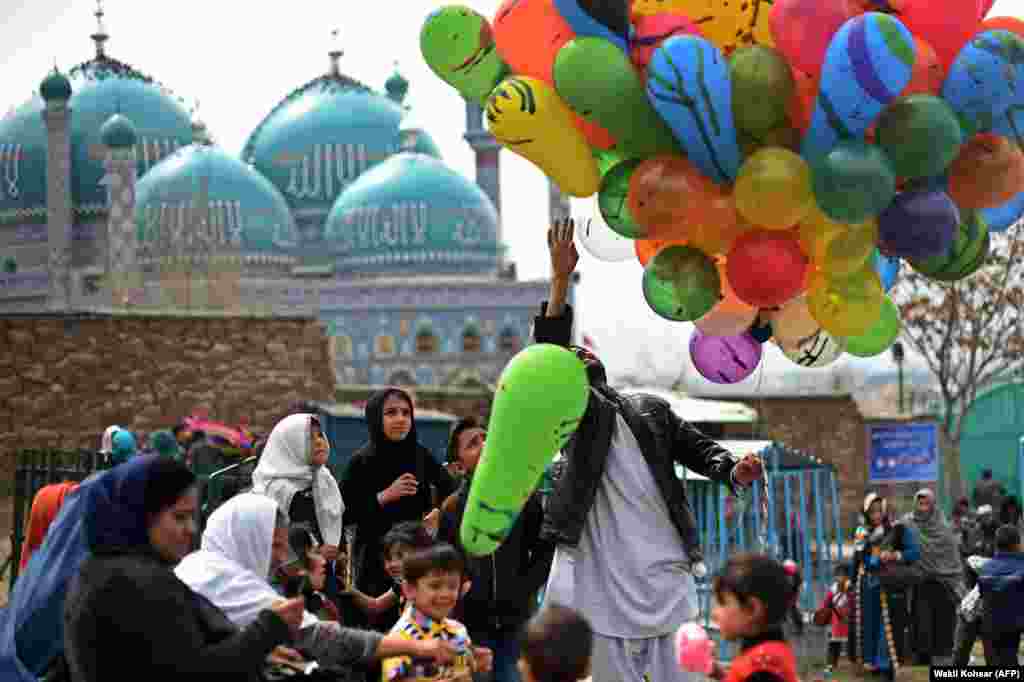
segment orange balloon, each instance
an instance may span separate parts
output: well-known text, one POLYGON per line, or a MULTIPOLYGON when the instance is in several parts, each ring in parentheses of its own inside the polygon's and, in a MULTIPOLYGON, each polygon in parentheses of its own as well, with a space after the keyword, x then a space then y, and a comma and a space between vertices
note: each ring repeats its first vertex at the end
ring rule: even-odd
POLYGON ((999 29, 1008 31, 1024 37, 1024 21, 1015 17, 1003 16, 998 17, 992 17, 984 20, 981 25, 979 32, 999 29))
POLYGON ((806 132, 810 125, 815 108, 819 87, 818 79, 811 75, 791 67, 795 85, 794 93, 789 103, 788 111, 791 124, 802 133, 806 132))
POLYGON ((915 36, 915 60, 913 66, 911 79, 900 94, 902 96, 913 94, 928 94, 938 96, 942 88, 945 77, 944 70, 933 47, 925 41, 915 36))
POLYGON ((642 266, 646 266, 649 260, 655 256, 661 250, 669 246, 683 246, 687 244, 686 239, 635 239, 635 251, 639 261, 642 266))
MULTIPOLYGON (((553 86, 553 63, 560 49, 577 35, 556 9, 553 0, 504 0, 496 12, 492 27, 496 47, 501 57, 517 75, 532 77, 553 86)), ((573 113, 573 122, 591 146, 607 150, 614 146, 615 140, 606 129, 573 113)))
POLYGON ((964 145, 959 154, 949 167, 949 194, 961 209, 980 209, 998 206, 1005 203, 1020 192, 1024 184, 1024 155, 1016 144, 1004 137, 990 134, 979 134, 964 145))
POLYGON ((728 280, 724 257, 718 257, 716 263, 721 284, 721 299, 707 314, 695 321, 695 325, 706 334, 714 336, 730 336, 737 335, 750 328, 758 314, 758 309, 744 302, 737 297, 728 280))
POLYGON ((716 220, 728 220, 728 214, 723 214, 722 194, 715 184, 683 157, 660 155, 645 160, 639 164, 630 179, 627 199, 630 211, 635 220, 650 230, 656 230, 658 226, 681 222, 688 224, 716 220))
POLYGON ((737 239, 747 232, 755 229, 753 225, 742 220, 738 220, 730 226, 714 226, 703 224, 696 224, 689 226, 688 231, 690 236, 689 244, 708 254, 725 254, 729 252, 737 239))

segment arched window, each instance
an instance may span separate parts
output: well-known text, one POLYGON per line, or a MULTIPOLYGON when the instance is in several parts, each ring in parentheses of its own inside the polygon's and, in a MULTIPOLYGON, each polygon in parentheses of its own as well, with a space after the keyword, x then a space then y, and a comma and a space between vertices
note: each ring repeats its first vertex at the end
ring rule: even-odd
POLYGON ((498 345, 500 352, 518 352, 521 347, 521 339, 518 331, 512 327, 506 326, 502 330, 499 336, 498 345))
POLYGON ((439 340, 433 329, 428 323, 420 326, 417 330, 416 337, 416 352, 422 354, 433 354, 438 352, 439 348, 439 340))
POLYGON ((462 348, 463 352, 472 353, 480 352, 482 343, 482 337, 479 327, 473 323, 469 323, 464 329, 462 335, 462 348))

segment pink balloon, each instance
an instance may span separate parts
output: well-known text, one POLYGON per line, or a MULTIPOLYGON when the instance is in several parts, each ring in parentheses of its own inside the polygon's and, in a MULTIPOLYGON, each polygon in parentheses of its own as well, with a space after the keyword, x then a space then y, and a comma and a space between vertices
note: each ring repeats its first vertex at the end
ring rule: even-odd
POLYGON ((833 36, 846 21, 855 14, 847 0, 776 0, 769 15, 770 29, 777 49, 786 56, 790 66, 816 77, 820 75, 827 49, 833 36))
POLYGON ((681 625, 676 634, 676 649, 680 668, 686 671, 708 675, 713 670, 713 643, 704 629, 698 623, 690 622, 681 625))

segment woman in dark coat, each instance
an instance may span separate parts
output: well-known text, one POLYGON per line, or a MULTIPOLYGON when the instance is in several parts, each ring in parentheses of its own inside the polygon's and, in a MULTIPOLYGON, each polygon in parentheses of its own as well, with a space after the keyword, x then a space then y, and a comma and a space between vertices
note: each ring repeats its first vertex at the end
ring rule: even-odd
POLYGON ((258 679, 266 657, 278 646, 289 642, 303 615, 302 598, 284 601, 262 612, 254 623, 241 630, 232 624, 220 610, 188 588, 173 572, 173 568, 192 548, 197 500, 194 475, 181 463, 154 455, 135 458, 107 472, 87 493, 84 529, 92 555, 83 563, 79 574, 72 582, 65 605, 65 653, 71 678, 75 682, 98 682, 126 676, 159 680, 172 675, 188 679, 247 682, 258 679))
POLYGON ((880 575, 887 564, 910 565, 918 561, 920 553, 914 532, 903 523, 889 524, 886 500, 875 493, 870 493, 865 497, 862 509, 864 524, 855 532, 855 551, 852 569, 854 596, 850 617, 848 652, 852 661, 862 665, 866 671, 879 672, 889 679, 893 679, 904 653, 908 615, 907 590, 883 587, 880 575))
MULTIPOLYGON (((454 481, 428 450, 417 441, 412 398, 405 392, 396 388, 389 388, 372 395, 365 409, 370 441, 355 453, 342 479, 341 490, 346 503, 345 523, 357 525, 354 553, 356 586, 362 593, 375 597, 392 588, 392 581, 384 568, 379 541, 395 524, 405 521, 422 521, 429 515, 437 516, 436 504, 455 491, 454 481)), ((394 621, 386 622, 393 614, 386 614, 381 624, 390 628, 394 621)))

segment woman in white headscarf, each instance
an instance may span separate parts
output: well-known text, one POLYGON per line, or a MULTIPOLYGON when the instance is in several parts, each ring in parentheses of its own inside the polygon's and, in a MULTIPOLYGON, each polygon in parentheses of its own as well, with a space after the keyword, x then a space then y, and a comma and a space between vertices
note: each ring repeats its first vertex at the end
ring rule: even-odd
POLYGON ((311 414, 294 414, 283 419, 273 428, 253 475, 253 491, 271 497, 287 515, 291 523, 307 525, 321 545, 321 553, 328 562, 336 561, 341 544, 343 528, 342 519, 345 507, 337 482, 326 466, 330 451, 329 443, 316 416, 311 414))
MULTIPOLYGON (((203 534, 200 549, 185 557, 175 570, 177 577, 224 612, 230 620, 241 628, 256 619, 260 612, 282 599, 268 581, 273 567, 287 561, 290 553, 287 522, 272 499, 260 494, 239 494, 222 504, 210 517, 203 534)), ((411 641, 395 636, 342 627, 336 622, 321 621, 307 611, 304 615, 296 643, 299 650, 305 652, 341 679, 360 680, 365 676, 357 664, 369 662, 377 658, 406 655, 448 661, 455 654, 454 648, 440 640, 411 641)))

